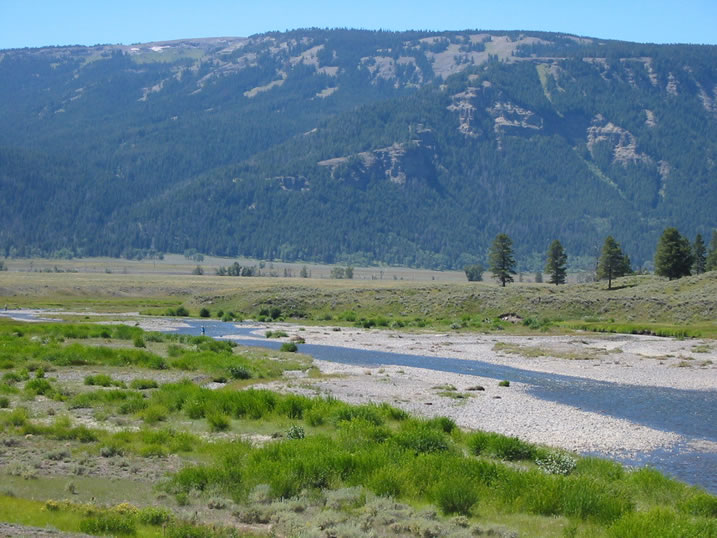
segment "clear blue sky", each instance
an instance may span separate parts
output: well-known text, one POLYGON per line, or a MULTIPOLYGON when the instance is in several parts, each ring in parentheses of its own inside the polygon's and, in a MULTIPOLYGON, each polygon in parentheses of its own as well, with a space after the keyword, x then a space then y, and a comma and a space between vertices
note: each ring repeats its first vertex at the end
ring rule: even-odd
POLYGON ((603 38, 642 42, 717 44, 717 0, 432 0, 140 0, 0 0, 0 49, 51 45, 148 42, 184 38, 227 36, 246 36, 267 31, 311 27, 340 27, 400 30, 410 29, 451 30, 467 29, 510 30, 514 29, 553 31, 603 38))

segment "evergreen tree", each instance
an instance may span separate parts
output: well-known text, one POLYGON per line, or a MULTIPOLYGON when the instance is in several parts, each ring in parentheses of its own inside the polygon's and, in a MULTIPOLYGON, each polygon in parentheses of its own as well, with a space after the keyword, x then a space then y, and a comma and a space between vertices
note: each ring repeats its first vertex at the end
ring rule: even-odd
POLYGON ((698 233, 696 236, 695 241, 693 245, 693 265, 692 269, 694 274, 700 274, 705 272, 706 262, 706 247, 701 234, 698 233))
POLYGON ((713 230, 711 239, 710 244, 710 249, 706 259, 705 269, 708 271, 717 270, 717 230, 713 230))
POLYGON ((550 278, 549 282, 557 285, 560 284, 564 284, 566 280, 566 270, 567 256, 559 240, 554 240, 549 247, 547 254, 547 259, 545 271, 550 274, 550 278))
POLYGON ((620 246, 612 236, 608 236, 604 242, 598 264, 597 273, 597 279, 608 279, 608 289, 611 289, 612 279, 623 276, 631 272, 630 261, 628 256, 623 253, 620 246))
POLYGON ((512 274, 516 274, 515 267, 515 260, 513 256, 512 245, 512 241, 507 234, 502 233, 497 235, 490 249, 489 255, 490 265, 490 269, 494 277, 500 281, 503 287, 505 287, 506 282, 513 282, 512 274))
POLYGON ((657 275, 668 277, 670 280, 684 276, 689 276, 693 261, 692 249, 687 238, 681 236, 675 227, 665 229, 658 243, 655 258, 655 271, 657 275))

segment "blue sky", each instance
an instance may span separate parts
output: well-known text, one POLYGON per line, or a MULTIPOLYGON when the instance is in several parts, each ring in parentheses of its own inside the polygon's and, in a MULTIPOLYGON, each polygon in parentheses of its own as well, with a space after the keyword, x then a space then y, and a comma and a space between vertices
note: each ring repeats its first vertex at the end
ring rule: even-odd
POLYGON ((340 27, 400 30, 410 29, 451 30, 465 29, 508 30, 514 29, 556 31, 601 38, 643 42, 717 44, 717 0, 648 1, 628 0, 449 0, 354 0, 233 0, 0 0, 0 49, 51 45, 148 42, 192 37, 245 36, 266 31, 310 27, 340 27))

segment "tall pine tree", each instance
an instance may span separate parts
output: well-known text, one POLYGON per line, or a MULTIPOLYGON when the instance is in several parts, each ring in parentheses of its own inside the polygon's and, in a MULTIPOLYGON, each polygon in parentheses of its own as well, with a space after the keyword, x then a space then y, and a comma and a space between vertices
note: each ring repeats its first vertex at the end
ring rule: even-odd
POLYGON ((497 235, 491 247, 489 254, 490 269, 494 277, 498 279, 504 287, 507 282, 513 282, 512 275, 516 274, 515 269, 515 260, 513 256, 512 245, 512 241, 507 234, 502 233, 497 235))
POLYGON ((546 272, 550 274, 550 278, 549 282, 557 285, 560 284, 564 284, 566 280, 566 270, 567 256, 559 240, 554 240, 550 245, 547 253, 546 272))
POLYGON ((668 277, 670 280, 690 275, 693 262, 692 248, 687 238, 681 236, 677 229, 673 227, 665 229, 658 243, 655 256, 655 271, 657 275, 668 277))
POLYGON ((597 279, 608 279, 608 289, 611 289, 612 279, 623 276, 631 272, 630 261, 628 256, 623 253, 620 246, 612 236, 608 236, 605 241, 602 249, 598 264, 597 275, 597 279))

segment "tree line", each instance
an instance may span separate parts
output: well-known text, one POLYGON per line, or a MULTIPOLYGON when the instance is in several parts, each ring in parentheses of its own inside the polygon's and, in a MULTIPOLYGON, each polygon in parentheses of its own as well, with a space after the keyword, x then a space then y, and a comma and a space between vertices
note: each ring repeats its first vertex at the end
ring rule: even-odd
MULTIPOLYGON (((670 280, 717 269, 717 230, 713 231, 708 251, 701 234, 697 234, 693 244, 674 227, 669 227, 664 230, 658 242, 654 258, 655 274, 669 278, 670 280)), ((607 236, 603 244, 596 268, 596 279, 608 281, 608 289, 612 289, 613 279, 633 273, 629 256, 623 252, 622 247, 612 236, 607 236)), ((511 239, 506 233, 500 233, 495 237, 489 252, 489 269, 493 277, 499 281, 502 286, 514 281, 513 277, 516 273, 516 263, 513 252, 513 244, 511 239)), ((568 254, 558 239, 551 242, 546 254, 545 271, 550 276, 549 283, 557 285, 566 283, 568 254)), ((485 268, 481 263, 464 266, 467 279, 471 281, 482 281, 485 268)), ((542 277, 535 282, 542 282, 542 277)))

